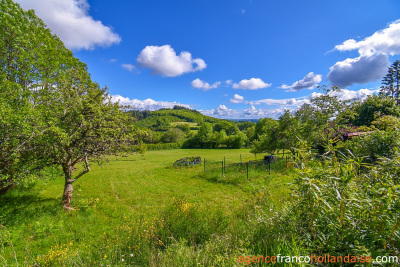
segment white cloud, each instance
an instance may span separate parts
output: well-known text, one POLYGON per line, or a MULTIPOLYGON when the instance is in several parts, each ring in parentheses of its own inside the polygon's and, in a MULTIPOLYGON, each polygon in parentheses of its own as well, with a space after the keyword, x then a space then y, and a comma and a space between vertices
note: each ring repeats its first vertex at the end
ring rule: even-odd
POLYGON ((332 84, 341 87, 345 87, 357 83, 361 84, 381 79, 385 74, 390 64, 388 58, 388 54, 393 55, 400 54, 400 20, 397 20, 384 29, 377 32, 361 41, 357 41, 353 39, 346 40, 341 44, 335 46, 335 50, 344 51, 358 50, 360 56, 356 58, 348 59, 338 62, 330 68, 330 71, 327 77, 332 84))
POLYGON ((69 49, 78 50, 82 49, 91 50, 98 46, 105 47, 120 43, 121 39, 119 35, 113 32, 112 28, 106 26, 100 21, 96 20, 88 14, 89 9, 89 5, 86 0, 33 0, 16 0, 25 10, 33 9, 37 15, 41 18, 52 31, 55 34, 60 37, 60 38, 69 49))
POLYGON ((135 68, 135 66, 131 64, 124 64, 120 65, 123 66, 121 67, 128 71, 132 72, 135 68))
POLYGON ((191 106, 186 104, 182 104, 175 102, 161 101, 157 101, 150 99, 141 100, 135 99, 129 99, 129 98, 118 95, 112 95, 112 101, 114 102, 118 102, 122 105, 127 105, 131 106, 132 109, 144 110, 148 110, 153 111, 158 110, 162 108, 173 108, 173 106, 177 105, 186 107, 191 108, 191 106))
POLYGON ((354 50, 358 49, 359 54, 362 56, 371 56, 378 53, 390 54, 391 55, 400 54, 400 20, 397 20, 384 29, 376 32, 372 35, 368 37, 361 41, 357 41, 353 39, 347 40, 340 45, 336 45, 334 49, 341 51, 345 51, 354 50))
MULTIPOLYGON (((367 98, 367 97, 376 93, 379 92, 379 89, 375 90, 367 89, 361 89, 357 91, 355 91, 344 89, 339 90, 341 91, 333 91, 329 92, 329 95, 338 97, 338 99, 343 100, 363 100, 367 98)), ((310 99, 313 98, 323 95, 320 93, 313 92, 310 96, 310 99)))
POLYGON ((238 83, 234 83, 232 87, 235 89, 254 90, 270 87, 273 84, 268 84, 259 78, 252 78, 248 80, 244 79, 242 80, 238 83))
POLYGON ((279 105, 280 106, 299 106, 305 103, 309 103, 309 99, 303 97, 301 98, 280 99, 264 99, 252 101, 247 101, 246 104, 254 105, 258 105, 263 104, 269 106, 279 105))
POLYGON ((208 83, 203 81, 198 78, 191 82, 191 86, 195 88, 202 89, 204 91, 206 91, 217 88, 221 83, 220 81, 216 82, 211 85, 208 83))
POLYGON ((267 117, 278 118, 284 112, 285 108, 269 109, 257 109, 253 106, 251 106, 247 109, 242 110, 230 109, 224 105, 220 105, 218 108, 209 110, 198 110, 203 114, 209 116, 225 119, 257 119, 267 117))
POLYGON ((313 89, 322 79, 322 75, 316 74, 315 74, 312 72, 308 73, 303 79, 295 82, 291 85, 289 86, 285 84, 283 84, 280 88, 284 89, 288 92, 298 91, 304 89, 313 89))
POLYGON ((390 64, 387 54, 378 54, 371 56, 362 56, 355 58, 351 59, 349 58, 343 61, 337 62, 334 66, 330 67, 330 71, 327 76, 328 80, 334 85, 341 87, 346 87, 356 83, 363 84, 373 81, 375 81, 383 77, 387 71, 390 64))
POLYGON ((137 58, 137 60, 141 65, 143 67, 152 69, 152 74, 160 74, 166 77, 172 77, 179 76, 185 73, 193 72, 203 70, 207 66, 203 59, 199 58, 193 59, 191 53, 184 51, 177 55, 174 49, 169 45, 164 45, 162 46, 146 46, 140 53, 137 58))
POLYGON ((230 103, 237 103, 235 104, 239 103, 242 103, 244 101, 244 97, 237 94, 234 94, 233 98, 231 100, 230 98, 230 103))
POLYGON ((234 82, 231 80, 226 80, 224 83, 228 86, 232 84, 234 82))

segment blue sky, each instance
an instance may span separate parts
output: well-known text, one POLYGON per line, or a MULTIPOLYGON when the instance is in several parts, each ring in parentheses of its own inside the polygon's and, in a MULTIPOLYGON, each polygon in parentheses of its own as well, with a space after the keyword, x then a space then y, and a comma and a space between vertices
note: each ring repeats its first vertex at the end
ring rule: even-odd
POLYGON ((23 8, 35 10, 53 32, 59 36, 75 55, 88 65, 92 78, 102 86, 108 86, 111 95, 122 103, 141 109, 154 109, 171 106, 178 103, 200 110, 205 114, 222 118, 244 118, 277 117, 285 108, 294 109, 318 93, 317 85, 338 85, 344 90, 338 96, 342 98, 363 98, 377 90, 388 66, 400 56, 400 0, 350 0, 320 1, 309 0, 299 1, 241 0, 223 1, 213 0, 172 1, 138 0, 131 1, 69 0, 17 0, 23 8))

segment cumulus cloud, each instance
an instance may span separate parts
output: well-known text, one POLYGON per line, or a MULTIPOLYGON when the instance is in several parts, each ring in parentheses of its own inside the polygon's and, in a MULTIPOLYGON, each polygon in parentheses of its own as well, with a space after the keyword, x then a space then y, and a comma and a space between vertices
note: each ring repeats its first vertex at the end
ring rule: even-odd
POLYGON ((272 84, 265 83, 264 81, 259 78, 252 78, 248 80, 246 79, 241 80, 239 83, 234 83, 232 87, 235 89, 254 90, 270 87, 272 84))
POLYGON ((169 45, 165 45, 161 46, 146 46, 140 53, 137 58, 137 60, 142 67, 151 69, 153 74, 160 74, 166 77, 174 77, 179 76, 185 73, 193 72, 203 70, 207 66, 204 60, 200 58, 193 59, 191 53, 184 51, 177 55, 174 49, 169 45))
MULTIPOLYGON (((337 98, 344 101, 347 100, 363 100, 367 98, 367 97, 376 93, 379 92, 379 89, 375 90, 367 89, 362 89, 355 91, 344 89, 339 90, 341 91, 333 91, 329 92, 329 95, 339 97, 337 98)), ((310 96, 310 99, 313 98, 323 95, 320 93, 313 92, 310 96)))
POLYGON ((302 98, 279 99, 264 99, 252 101, 248 101, 245 103, 252 105, 259 105, 263 104, 269 106, 279 105, 280 106, 299 106, 305 103, 309 103, 310 102, 308 98, 306 98, 302 97, 302 98))
POLYGON ((330 67, 330 71, 327 76, 328 80, 334 85, 341 87, 346 87, 356 83, 363 84, 380 79, 385 75, 390 64, 387 54, 376 54, 378 55, 366 56, 361 56, 353 59, 349 58, 343 61, 337 62, 334 66, 330 67))
POLYGON ((177 105, 189 108, 191 108, 191 106, 186 104, 182 104, 175 102, 161 101, 157 101, 150 99, 140 100, 136 99, 132 99, 118 95, 112 95, 112 101, 115 102, 119 102, 119 104, 123 105, 127 105, 131 106, 132 109, 144 110, 148 110, 153 111, 158 110, 162 108, 173 108, 173 106, 177 105))
POLYGON ((123 66, 121 67, 128 71, 132 72, 135 68, 135 66, 131 64, 124 64, 120 65, 123 66))
POLYGON ((322 77, 322 75, 316 74, 315 74, 312 72, 308 73, 303 79, 295 82, 291 85, 290 86, 285 84, 283 84, 280 88, 284 89, 288 92, 298 91, 304 89, 312 89, 316 86, 317 86, 320 81, 321 83, 322 77))
POLYGON ((220 81, 216 82, 211 85, 208 83, 203 81, 198 78, 191 82, 191 86, 194 88, 200 89, 204 91, 206 91, 217 88, 221 83, 220 81))
POLYGON ((239 110, 227 108, 225 105, 220 105, 218 108, 209 110, 200 110, 201 113, 205 115, 225 119, 257 119, 267 117, 278 118, 284 112, 285 108, 269 109, 258 109, 253 106, 243 110, 239 110))
POLYGON ((98 46, 105 47, 120 43, 121 39, 119 35, 115 33, 111 27, 103 25, 101 21, 95 19, 88 14, 89 9, 89 5, 86 0, 65 0, 61 1, 57 0, 17 0, 21 7, 27 10, 32 8, 35 12, 46 24, 64 43, 69 49, 78 50, 82 49, 91 50, 98 46))
POLYGON ((233 98, 231 100, 230 98, 230 103, 237 103, 235 104, 239 103, 242 103, 244 101, 244 97, 237 94, 234 94, 233 98))
POLYGON ((362 56, 370 56, 379 53, 389 54, 391 55, 400 54, 400 20, 397 20, 384 29, 376 32, 372 35, 368 37, 361 41, 357 41, 353 39, 346 40, 342 44, 334 46, 337 51, 345 51, 354 50, 358 49, 359 54, 362 56))
POLYGON ((388 55, 393 55, 400 54, 400 20, 397 20, 384 29, 377 32, 361 41, 357 41, 353 39, 346 40, 342 44, 334 46, 336 51, 348 51, 357 50, 360 56, 356 58, 349 58, 343 61, 338 62, 329 69, 328 80, 334 85, 345 87, 357 83, 361 84, 378 80, 384 76, 390 64, 388 59, 388 55))

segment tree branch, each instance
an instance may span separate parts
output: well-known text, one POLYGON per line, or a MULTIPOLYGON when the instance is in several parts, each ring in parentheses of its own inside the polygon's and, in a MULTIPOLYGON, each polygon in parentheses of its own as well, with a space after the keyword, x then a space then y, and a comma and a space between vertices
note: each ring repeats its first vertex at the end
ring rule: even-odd
POLYGON ((85 174, 89 172, 90 172, 90 166, 89 164, 87 154, 85 157, 85 162, 84 160, 85 166, 85 170, 84 170, 80 173, 79 174, 76 178, 72 180, 72 183, 79 179, 81 177, 85 174))

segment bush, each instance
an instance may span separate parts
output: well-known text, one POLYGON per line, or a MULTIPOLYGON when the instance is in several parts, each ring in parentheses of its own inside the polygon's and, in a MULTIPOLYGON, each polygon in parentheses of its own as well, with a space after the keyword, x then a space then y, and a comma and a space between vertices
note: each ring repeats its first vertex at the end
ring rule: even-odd
MULTIPOLYGON (((400 216, 400 194, 398 172, 398 167, 400 163, 400 158, 395 155, 393 160, 386 159, 373 166, 361 164, 361 160, 353 156, 345 157, 334 147, 330 145, 329 150, 331 156, 325 159, 318 165, 311 167, 304 164, 295 183, 295 200, 291 213, 291 217, 295 222, 295 232, 301 242, 312 251, 319 254, 326 253, 334 254, 367 255, 374 256, 399 254, 400 234, 398 223, 400 216)), ((303 155, 303 159, 307 157, 303 155)))
POLYGON ((399 139, 400 135, 398 131, 382 131, 378 130, 371 133, 367 133, 363 135, 356 137, 352 140, 345 143, 345 148, 350 150, 359 157, 368 157, 370 161, 375 161, 381 157, 392 158, 398 149, 400 145, 400 141, 399 139))
POLYGON ((159 144, 146 144, 146 149, 149 151, 164 150, 179 149, 183 146, 182 145, 181 143, 161 143, 159 144))

